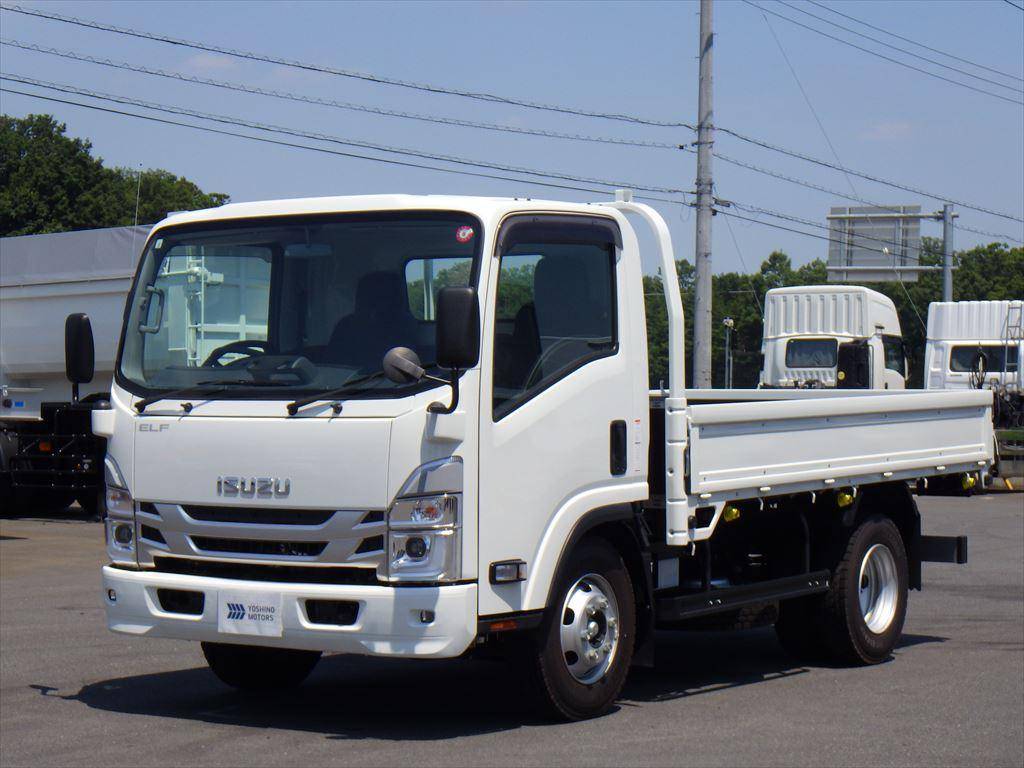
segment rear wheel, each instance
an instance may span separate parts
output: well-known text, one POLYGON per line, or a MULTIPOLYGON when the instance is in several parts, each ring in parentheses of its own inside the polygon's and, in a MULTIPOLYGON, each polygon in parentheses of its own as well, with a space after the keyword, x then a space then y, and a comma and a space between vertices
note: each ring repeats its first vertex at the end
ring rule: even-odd
POLYGON ((559 719, 578 720, 595 716, 607 710, 619 694, 627 676, 634 651, 636 615, 634 589, 626 567, 617 551, 604 540, 595 538, 583 542, 572 554, 558 576, 553 593, 555 598, 536 637, 523 651, 528 671, 542 705, 548 712, 559 719))
POLYGON ((907 555, 900 531, 890 519, 877 515, 864 520, 850 535, 842 556, 834 569, 831 587, 824 596, 791 601, 781 604, 776 630, 780 642, 787 651, 800 659, 827 657, 843 663, 874 664, 889 658, 901 635, 907 609, 909 580, 907 555))
POLYGON ((277 690, 295 687, 302 683, 312 671, 321 657, 321 652, 202 642, 202 650, 210 668, 221 681, 230 686, 244 690, 277 690))

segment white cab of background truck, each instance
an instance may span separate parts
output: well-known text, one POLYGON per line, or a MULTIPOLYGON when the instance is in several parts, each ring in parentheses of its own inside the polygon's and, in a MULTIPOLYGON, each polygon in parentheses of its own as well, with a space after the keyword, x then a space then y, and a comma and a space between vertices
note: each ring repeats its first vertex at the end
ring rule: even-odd
POLYGON ((841 344, 867 345, 869 371, 866 389, 904 389, 906 384, 906 361, 899 318, 893 302, 883 294, 865 287, 824 285, 775 288, 766 293, 762 348, 763 366, 760 381, 762 387, 836 387, 841 344))
POLYGON ((967 389, 993 385, 1009 387, 1024 392, 1024 377, 1020 364, 1024 356, 1024 340, 1021 329, 1024 300, 935 302, 929 305, 924 369, 926 390, 967 389))
POLYGON ((686 391, 683 307, 667 225, 654 210, 621 197, 598 204, 494 198, 387 195, 243 203, 178 215, 155 226, 147 241, 125 315, 109 408, 92 412, 93 429, 105 439, 107 555, 102 591, 109 628, 128 635, 196 640, 219 679, 242 689, 300 684, 324 651, 429 659, 498 651, 522 666, 521 676, 554 715, 571 719, 598 715, 615 701, 632 663, 651 663, 653 629, 707 620, 775 626, 785 647, 865 665, 886 659, 900 637, 910 589, 920 588, 922 561, 965 562, 967 539, 926 535, 906 481, 923 476, 979 472, 992 461, 991 394, 804 390, 686 391), (649 227, 667 289, 669 388, 649 391, 642 261, 634 224, 649 227), (186 315, 195 341, 179 344, 174 330, 186 315), (244 276, 245 294, 231 288, 230 275, 244 276), (203 291, 181 289, 189 280, 206 282, 203 291))

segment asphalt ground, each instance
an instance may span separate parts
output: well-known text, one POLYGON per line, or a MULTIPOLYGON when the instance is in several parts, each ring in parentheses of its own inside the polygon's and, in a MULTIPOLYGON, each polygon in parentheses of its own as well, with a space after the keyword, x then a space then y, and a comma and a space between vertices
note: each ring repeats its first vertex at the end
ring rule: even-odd
POLYGON ((114 635, 105 629, 98 570, 104 560, 101 525, 67 518, 0 520, 0 763, 4 765, 378 765, 401 766, 524 765, 1024 765, 1024 495, 996 494, 966 499, 920 499, 926 533, 970 535, 970 565, 925 565, 925 591, 912 594, 904 638, 890 662, 859 669, 799 665, 782 651, 769 628, 740 633, 666 633, 658 639, 655 670, 634 670, 616 710, 601 718, 576 724, 549 724, 524 708, 506 666, 489 661, 390 661, 341 656, 326 657, 303 687, 285 694, 246 696, 222 686, 205 667, 197 644, 114 635))

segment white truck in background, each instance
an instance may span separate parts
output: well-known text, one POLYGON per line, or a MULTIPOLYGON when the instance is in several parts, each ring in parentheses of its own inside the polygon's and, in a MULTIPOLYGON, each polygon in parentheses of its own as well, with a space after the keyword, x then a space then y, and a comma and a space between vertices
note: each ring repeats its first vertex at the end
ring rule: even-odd
MULTIPOLYGON (((966 562, 966 538, 926 535, 907 479, 984 471, 992 461, 991 393, 776 389, 685 391, 684 317, 668 228, 658 213, 621 193, 614 202, 587 204, 520 199, 387 195, 242 203, 175 216, 151 232, 129 298, 108 408, 92 411, 93 430, 105 440, 107 564, 101 590, 110 629, 132 636, 197 640, 214 674, 232 687, 272 689, 302 683, 324 651, 425 659, 484 652, 508 654, 551 714, 568 720, 597 716, 617 698, 632 663, 651 664, 655 627, 771 623, 794 655, 821 654, 854 666, 885 661, 900 638, 911 589, 921 588, 922 561, 966 562), (251 330, 196 357, 175 345, 166 325, 186 309, 177 269, 187 259, 206 275, 247 274, 249 288, 239 301, 212 280, 195 315, 211 334, 230 317, 251 330), (667 289, 669 380, 666 390, 650 391, 640 247, 634 224, 650 227, 667 289)), ((68 369, 73 379, 87 363, 88 329, 71 319, 68 369)))
POLYGON ((765 298, 762 350, 763 365, 759 385, 763 388, 791 387, 806 388, 904 389, 906 385, 907 364, 899 318, 893 303, 887 296, 865 287, 826 285, 777 288, 768 291, 765 298))
POLYGON ((65 507, 77 499, 88 513, 101 510, 103 444, 91 432, 89 410, 98 402, 108 400, 125 304, 141 249, 151 228, 139 226, 0 238, 0 506, 4 509, 31 509, 38 512, 65 507), (65 317, 71 310, 89 316, 95 337, 94 372, 79 384, 87 387, 80 398, 65 376, 65 317))
POLYGON ((993 472, 1007 481, 1024 475, 1024 331, 1024 300, 936 302, 929 305, 924 366, 925 390, 952 390, 987 389, 994 393, 994 416, 998 458, 993 472))

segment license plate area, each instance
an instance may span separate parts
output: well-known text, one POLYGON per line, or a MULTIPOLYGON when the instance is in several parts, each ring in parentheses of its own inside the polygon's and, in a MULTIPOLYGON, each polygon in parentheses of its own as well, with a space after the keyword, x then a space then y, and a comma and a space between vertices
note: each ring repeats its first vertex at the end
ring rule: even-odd
POLYGON ((221 590, 218 594, 218 629, 219 633, 247 635, 281 637, 283 633, 283 602, 281 593, 269 591, 253 591, 221 590))

